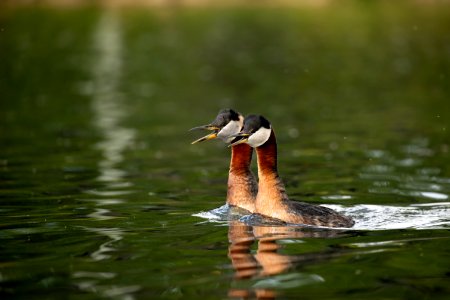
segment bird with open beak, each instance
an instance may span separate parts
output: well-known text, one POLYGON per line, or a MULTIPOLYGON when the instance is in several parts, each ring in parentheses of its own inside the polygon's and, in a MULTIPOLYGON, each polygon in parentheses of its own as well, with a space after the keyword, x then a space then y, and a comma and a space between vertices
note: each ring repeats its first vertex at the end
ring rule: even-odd
MULTIPOLYGON (((231 206, 239 207, 253 213, 255 209, 255 200, 257 192, 257 182, 255 177, 250 168, 252 158, 253 148, 244 143, 232 147, 228 180, 227 199, 227 203, 231 206)), ((191 130, 203 130, 212 131, 211 133, 192 142, 194 144, 201 142, 218 138, 227 143, 235 142, 241 138, 233 136, 241 131, 244 120, 244 116, 232 109, 222 109, 212 123, 192 128, 191 130)))

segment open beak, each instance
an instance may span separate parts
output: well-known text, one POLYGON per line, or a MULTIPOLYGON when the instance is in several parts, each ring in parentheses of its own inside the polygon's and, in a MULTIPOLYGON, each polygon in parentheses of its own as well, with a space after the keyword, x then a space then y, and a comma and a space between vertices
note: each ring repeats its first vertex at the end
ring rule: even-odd
POLYGON ((213 139, 217 137, 217 132, 218 134, 219 129, 217 126, 209 125, 202 125, 204 126, 200 126, 192 128, 188 131, 200 130, 204 130, 215 131, 211 133, 192 142, 191 144, 193 144, 204 141, 213 139))
POLYGON ((236 138, 233 143, 232 141, 228 147, 231 147, 239 144, 246 143, 248 140, 248 136, 249 138, 250 134, 244 133, 237 133, 239 134, 232 135, 229 137, 234 137, 236 138))

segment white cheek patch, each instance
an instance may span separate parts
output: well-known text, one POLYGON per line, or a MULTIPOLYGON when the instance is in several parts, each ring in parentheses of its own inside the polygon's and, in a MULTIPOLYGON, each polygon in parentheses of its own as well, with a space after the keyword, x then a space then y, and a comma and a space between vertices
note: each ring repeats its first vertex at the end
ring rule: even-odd
POLYGON ((240 125, 242 129, 244 121, 244 116, 240 115, 239 116, 239 121, 237 121, 241 124, 240 125))
POLYGON ((232 137, 231 139, 229 136, 239 133, 242 125, 240 121, 230 121, 229 123, 218 132, 217 137, 227 143, 231 142, 234 138, 232 137))
POLYGON ((271 134, 271 128, 269 129, 262 127, 259 129, 253 134, 248 138, 247 144, 248 144, 252 147, 258 147, 264 144, 269 138, 271 134))

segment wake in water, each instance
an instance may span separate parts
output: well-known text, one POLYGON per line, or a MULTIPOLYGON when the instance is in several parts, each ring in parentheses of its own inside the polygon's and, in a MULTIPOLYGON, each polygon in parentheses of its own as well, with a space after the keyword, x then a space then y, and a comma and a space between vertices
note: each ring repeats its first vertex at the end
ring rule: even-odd
MULTIPOLYGON (((350 229, 355 230, 378 230, 401 229, 446 229, 450 228, 450 202, 440 202, 436 203, 416 204, 406 206, 370 205, 341 206, 343 205, 323 205, 345 215, 352 217, 355 221, 355 225, 350 229)), ((233 207, 231 208, 227 204, 217 208, 206 212, 202 212, 192 215, 198 217, 203 218, 210 222, 226 223, 232 220, 239 220, 248 225, 277 226, 286 226, 286 224, 277 220, 269 219, 256 215, 251 215, 245 210, 233 207)))
POLYGON ((436 203, 416 204, 406 206, 370 205, 357 205, 350 207, 346 207, 339 205, 323 205, 342 213, 351 216, 355 221, 355 226, 351 229, 362 230, 376 230, 399 229, 446 229, 450 228, 450 202, 440 202, 436 203))
POLYGON ((193 216, 199 217, 207 220, 211 222, 224 223, 229 221, 233 221, 240 220, 244 216, 248 215, 250 213, 244 209, 237 207, 232 207, 227 204, 223 205, 223 206, 213 209, 209 211, 193 214, 193 216))

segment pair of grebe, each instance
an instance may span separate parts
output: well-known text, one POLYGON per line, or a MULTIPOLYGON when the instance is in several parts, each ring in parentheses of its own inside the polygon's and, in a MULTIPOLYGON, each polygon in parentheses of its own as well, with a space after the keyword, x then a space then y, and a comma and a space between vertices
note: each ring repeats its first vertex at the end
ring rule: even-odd
POLYGON ((250 115, 244 118, 241 114, 231 109, 223 109, 211 124, 193 128, 209 130, 213 132, 193 142, 195 143, 218 138, 231 145, 232 150, 228 180, 227 203, 231 206, 241 207, 253 213, 283 221, 287 223, 332 227, 353 227, 354 221, 350 218, 340 214, 333 210, 325 207, 289 200, 284 185, 279 176, 277 166, 277 144, 275 134, 270 122, 261 115, 250 115), (258 183, 250 168, 252 158, 253 148, 257 149, 258 183))

